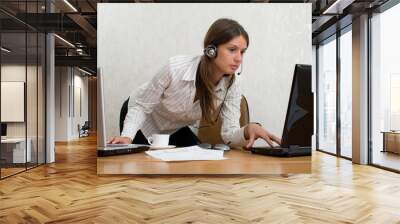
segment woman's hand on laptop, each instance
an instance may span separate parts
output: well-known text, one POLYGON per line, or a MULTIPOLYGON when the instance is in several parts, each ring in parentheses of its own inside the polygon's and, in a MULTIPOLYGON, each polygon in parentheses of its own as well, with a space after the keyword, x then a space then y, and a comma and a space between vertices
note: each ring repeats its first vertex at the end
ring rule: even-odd
POLYGON ((245 147, 246 149, 250 149, 254 143, 258 138, 262 138, 263 139, 272 147, 273 147, 273 142, 275 142, 280 145, 281 143, 281 139, 274 135, 270 133, 260 125, 256 123, 250 123, 245 127, 244 131, 245 139, 249 141, 245 147))
POLYGON ((130 137, 116 136, 112 138, 106 143, 109 144, 130 144, 132 143, 132 139, 130 137))

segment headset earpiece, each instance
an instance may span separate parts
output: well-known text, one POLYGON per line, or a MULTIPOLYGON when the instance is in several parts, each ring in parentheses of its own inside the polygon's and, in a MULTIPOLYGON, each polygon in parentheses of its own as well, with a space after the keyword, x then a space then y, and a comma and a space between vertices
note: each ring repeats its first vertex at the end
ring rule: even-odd
POLYGON ((211 44, 212 45, 208 45, 204 50, 204 54, 208 57, 211 58, 215 58, 217 55, 217 48, 216 46, 211 44))

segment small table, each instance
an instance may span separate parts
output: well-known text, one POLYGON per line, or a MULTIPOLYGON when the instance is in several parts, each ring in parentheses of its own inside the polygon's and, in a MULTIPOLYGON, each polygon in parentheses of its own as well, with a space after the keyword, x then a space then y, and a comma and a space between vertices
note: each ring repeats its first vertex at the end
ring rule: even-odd
POLYGON ((382 152, 390 152, 398 154, 400 154, 400 131, 384 131, 380 133, 383 133, 383 148, 382 152))
POLYGON ((143 152, 139 153, 106 157, 97 157, 97 175, 104 175, 127 174, 136 175, 149 174, 153 175, 162 174, 178 174, 182 175, 195 174, 277 174, 300 173, 311 173, 311 156, 286 158, 273 157, 254 154, 248 151, 240 150, 231 150, 224 153, 225 160, 209 161, 195 161, 173 162, 167 162, 156 159, 148 155, 143 152))

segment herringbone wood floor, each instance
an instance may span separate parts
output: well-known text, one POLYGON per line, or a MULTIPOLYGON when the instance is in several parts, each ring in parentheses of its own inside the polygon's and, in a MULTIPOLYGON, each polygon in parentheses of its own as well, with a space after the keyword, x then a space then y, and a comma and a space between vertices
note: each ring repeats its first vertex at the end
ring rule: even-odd
POLYGON ((0 181, 0 223, 172 223, 374 223, 400 223, 400 175, 368 166, 351 165, 351 162, 318 152, 313 154, 313 174, 277 176, 127 176, 101 177, 96 176, 96 159, 95 138, 91 137, 66 144, 57 144, 56 153, 56 163, 40 167, 4 180, 0 181))

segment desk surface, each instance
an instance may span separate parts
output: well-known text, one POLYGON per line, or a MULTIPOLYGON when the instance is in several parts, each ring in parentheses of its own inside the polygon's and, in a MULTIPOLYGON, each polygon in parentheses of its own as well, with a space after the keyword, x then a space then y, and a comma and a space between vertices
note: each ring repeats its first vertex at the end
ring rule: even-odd
POLYGON ((400 134, 400 131, 396 131, 398 130, 394 131, 381 131, 381 133, 388 134, 400 134))
MULTIPOLYGON (((16 143, 25 142, 25 138, 4 138, 6 139, 1 139, 1 143, 16 143)), ((27 140, 30 141, 29 137, 27 140)))
POLYGON ((276 174, 299 173, 311 173, 311 156, 301 157, 284 158, 272 157, 254 154, 250 152, 241 150, 231 150, 224 153, 225 160, 211 161, 195 161, 173 162, 166 162, 158 160, 142 152, 140 153, 97 158, 97 175, 124 174, 131 174, 135 175, 148 174, 276 174))

